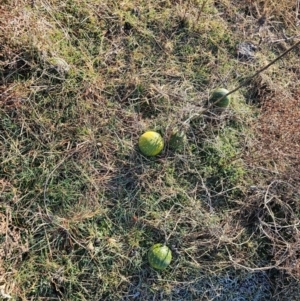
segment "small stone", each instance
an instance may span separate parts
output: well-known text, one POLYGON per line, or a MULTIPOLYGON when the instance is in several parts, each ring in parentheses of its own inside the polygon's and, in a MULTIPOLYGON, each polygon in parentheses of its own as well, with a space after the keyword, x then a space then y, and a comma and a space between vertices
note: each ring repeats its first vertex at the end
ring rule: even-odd
POLYGON ((242 42, 238 44, 237 49, 237 58, 243 61, 250 61, 255 59, 255 51, 257 50, 257 46, 250 42, 242 42))

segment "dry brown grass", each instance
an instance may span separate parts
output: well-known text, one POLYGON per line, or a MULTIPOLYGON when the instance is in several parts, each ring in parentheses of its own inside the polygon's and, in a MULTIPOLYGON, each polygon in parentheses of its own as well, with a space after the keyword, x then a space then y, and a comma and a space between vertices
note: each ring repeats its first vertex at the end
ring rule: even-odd
POLYGON ((300 179, 300 157, 299 153, 300 137, 299 133, 300 119, 300 106, 299 93, 295 86, 298 80, 291 75, 295 81, 290 82, 287 89, 282 88, 278 78, 277 85, 273 82, 272 88, 265 83, 257 81, 254 89, 259 113, 258 117, 253 120, 251 125, 254 134, 249 145, 248 151, 243 154, 248 165, 256 174, 253 188, 245 201, 243 217, 251 227, 255 228, 258 233, 267 240, 271 247, 270 258, 272 258, 273 266, 299 280, 299 266, 300 258, 298 250, 300 242, 299 233, 299 217, 300 209, 299 205, 300 195, 299 183, 300 179), (258 173, 262 177, 257 177, 258 173))
POLYGON ((284 94, 282 93, 275 93, 270 97, 265 95, 261 101, 261 105, 259 117, 255 121, 253 125, 253 130, 256 132, 255 137, 256 141, 252 150, 254 158, 256 154, 259 158, 260 156, 261 163, 270 164, 275 164, 279 171, 284 172, 290 171, 291 177, 294 176, 291 170, 297 171, 299 167, 300 156, 299 152, 300 140, 299 123, 300 117, 300 105, 299 92, 295 91, 294 93, 289 92, 284 94))
POLYGON ((185 124, 186 138, 183 149, 177 152, 166 147, 157 158, 146 158, 139 153, 136 143, 140 134, 147 129, 156 129, 167 139, 169 131, 178 126, 202 109, 211 90, 217 86, 235 87, 246 77, 273 59, 281 50, 276 40, 281 40, 282 28, 288 28, 290 35, 295 35, 296 7, 288 6, 286 1, 148 1, 114 2, 39 0, 25 7, 26 1, 7 2, 1 6, 0 57, 0 146, 1 150, 0 183, 0 293, 13 296, 17 300, 57 299, 66 300, 261 300, 297 300, 299 269, 299 153, 299 96, 297 88, 299 65, 296 52, 266 70, 265 81, 255 83, 236 94, 230 108, 224 111, 210 110, 185 124), (146 259, 147 250, 153 243, 166 241, 172 250, 174 260, 168 269, 159 274, 150 268, 146 259), (247 38, 262 44, 256 61, 243 64, 236 59, 235 46, 247 38), (66 75, 57 73, 54 58, 63 59, 70 68, 66 75))

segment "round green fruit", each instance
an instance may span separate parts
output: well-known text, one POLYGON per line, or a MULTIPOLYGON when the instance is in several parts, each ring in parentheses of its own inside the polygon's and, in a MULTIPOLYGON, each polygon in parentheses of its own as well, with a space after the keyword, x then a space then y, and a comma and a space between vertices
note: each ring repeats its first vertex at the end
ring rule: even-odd
POLYGON ((152 131, 148 131, 146 132, 140 136, 138 144, 140 150, 144 155, 149 156, 154 156, 160 153, 164 147, 164 143, 163 139, 159 133, 152 131))
MULTIPOLYGON (((222 88, 217 88, 219 89, 214 90, 211 95, 210 100, 211 104, 212 103, 216 101, 225 95, 229 93, 230 92, 226 89, 222 88)), ((215 104, 216 106, 224 108, 229 106, 230 102, 230 98, 231 97, 227 96, 215 104)))
POLYGON ((169 147, 173 150, 179 150, 183 148, 186 138, 184 131, 181 131, 177 129, 174 129, 171 134, 170 136, 169 143, 169 147))
POLYGON ((148 260, 151 266, 156 269, 158 270, 162 270, 166 268, 170 263, 172 259, 172 255, 171 251, 166 245, 159 243, 154 245, 149 249, 148 254, 148 260))

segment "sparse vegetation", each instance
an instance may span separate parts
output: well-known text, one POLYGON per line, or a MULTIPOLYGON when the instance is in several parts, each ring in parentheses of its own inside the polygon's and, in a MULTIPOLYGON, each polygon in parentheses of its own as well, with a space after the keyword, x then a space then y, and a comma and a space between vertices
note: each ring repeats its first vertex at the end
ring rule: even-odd
POLYGON ((166 300, 295 301, 300 299, 300 188, 300 130, 299 47, 258 75, 233 94, 228 108, 208 107, 210 94, 218 87, 233 89, 299 40, 299 1, 276 0, 264 1, 208 0, 168 1, 22 0, 3 1, 0 5, 0 272, 0 300, 166 300), (148 130, 157 131, 164 139, 164 149, 155 157, 142 156, 138 145, 139 137, 148 130), (172 261, 163 271, 154 270, 148 263, 148 249, 158 243, 166 244, 172 252, 172 261), (240 60, 236 50, 238 45, 248 40, 255 45, 250 60, 240 60))

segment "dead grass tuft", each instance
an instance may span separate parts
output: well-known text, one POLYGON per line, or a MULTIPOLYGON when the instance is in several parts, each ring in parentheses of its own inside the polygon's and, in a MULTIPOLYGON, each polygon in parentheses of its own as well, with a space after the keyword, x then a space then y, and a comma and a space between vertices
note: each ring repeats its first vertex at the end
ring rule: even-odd
POLYGON ((254 144, 252 149, 254 161, 256 155, 262 164, 269 162, 269 164, 275 164, 278 171, 289 172, 292 170, 298 174, 298 163, 300 159, 298 150, 300 143, 299 127, 300 109, 300 100, 297 92, 293 93, 277 93, 271 97, 264 95, 261 101, 261 105, 259 117, 254 122, 253 129, 256 134, 254 144))
MULTIPOLYGON (((14 278, 18 267, 21 263, 24 255, 28 253, 29 249, 28 232, 26 229, 23 229, 15 225, 12 219, 12 211, 10 207, 6 206, 1 208, 0 217, 0 286, 0 295, 2 299, 12 298, 12 294, 18 291, 18 286, 14 278)), ((0 184, 2 189, 1 191, 2 193, 7 192, 10 187, 9 183, 6 183, 3 179, 0 184)))

